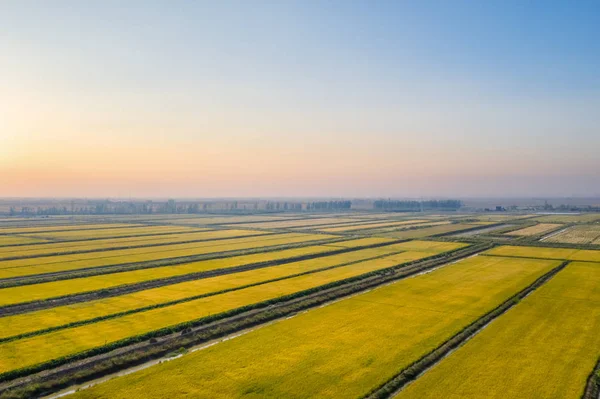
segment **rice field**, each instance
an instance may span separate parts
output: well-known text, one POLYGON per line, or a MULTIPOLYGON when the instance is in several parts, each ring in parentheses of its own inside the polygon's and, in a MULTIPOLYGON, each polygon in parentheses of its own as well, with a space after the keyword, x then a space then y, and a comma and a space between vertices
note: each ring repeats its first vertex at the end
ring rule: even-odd
POLYGON ((538 222, 545 223, 585 223, 600 222, 600 213, 583 213, 581 214, 562 214, 546 215, 534 218, 534 220, 538 222))
POLYGON ((600 225, 580 225, 569 228, 562 232, 546 239, 545 242, 571 243, 574 244, 592 244, 599 240, 600 240, 600 225))
MULTIPOLYGON (((598 214, 532 215, 504 212, 492 213, 296 212, 260 214, 90 215, 0 220, 0 283, 9 288, 0 288, 0 378, 12 378, 13 372, 41 365, 52 372, 60 359, 124 341, 138 342, 144 334, 177 327, 172 348, 201 336, 179 333, 187 323, 238 312, 252 328, 224 319, 230 335, 210 337, 207 347, 77 392, 74 397, 113 398, 191 397, 198 398, 343 398, 362 397, 435 349, 487 313, 565 261, 572 262, 515 304, 400 391, 384 397, 447 398, 516 397, 579 398, 600 353, 600 251, 585 245, 600 244, 600 225, 592 222, 598 214), (367 281, 381 284, 370 289, 353 279, 352 288, 366 290, 350 295, 339 290, 326 293, 328 302, 266 323, 280 308, 266 305, 291 295, 304 301, 305 291, 377 271, 382 272, 367 281), (507 233, 506 240, 514 245, 497 245, 500 236, 477 235, 473 245, 457 242, 472 229, 492 230, 489 226, 527 217, 538 224, 507 233), (433 268, 392 282, 389 268, 433 257, 437 263, 414 264, 433 268), (544 243, 523 245, 508 236, 544 237, 544 243), (468 247, 455 255, 437 256, 468 247)), ((162 345, 145 335, 144 343, 155 348, 162 345)), ((37 396, 26 392, 21 398, 37 396)))
POLYGON ((360 397, 433 348, 474 319, 496 306, 512 294, 533 281, 536 277, 555 266, 558 262, 538 260, 493 259, 476 257, 346 299, 258 329, 236 338, 187 355, 181 358, 122 377, 77 393, 77 398, 160 398, 186 396, 204 398, 252 396, 270 398, 325 398, 360 397))
POLYGON ((16 256, 24 257, 28 255, 32 257, 42 255, 74 251, 105 251, 113 249, 111 248, 164 244, 198 240, 213 240, 231 237, 239 237, 259 235, 265 234, 265 232, 246 230, 210 230, 202 229, 195 232, 187 233, 164 234, 135 237, 106 239, 65 242, 48 242, 43 245, 36 244, 36 245, 13 247, 6 247, 0 248, 0 258, 16 256))
MULTIPOLYGON (((397 256, 393 255, 380 259, 363 262, 288 279, 194 300, 163 308, 159 308, 99 322, 5 343, 0 343, 0 373, 22 368, 86 350, 122 339, 233 309, 243 306, 275 298, 369 272, 393 266, 406 261, 407 255, 402 253, 397 256)), ((409 258, 416 259, 427 256, 426 253, 415 252, 409 258)))
MULTIPOLYGON (((0 254, 3 249, 6 249, 1 246, 21 245, 26 244, 43 243, 48 241, 40 238, 26 237, 7 235, 0 235, 0 254)), ((11 249, 15 251, 20 252, 18 249, 11 249)))
POLYGON ((388 241, 387 240, 367 238, 351 240, 336 243, 335 245, 315 245, 298 248, 255 254, 235 256, 154 268, 115 273, 90 277, 65 280, 0 289, 0 307, 24 302, 42 300, 57 297, 117 287, 122 285, 139 283, 147 281, 183 275, 187 274, 234 267, 262 262, 275 261, 302 256, 330 252, 343 248, 359 247, 388 241))
POLYGON ((523 246, 500 246, 485 252, 486 255, 505 256, 531 258, 555 259, 577 261, 581 261, 600 262, 600 250, 589 250, 565 248, 531 247, 523 246))
MULTIPOLYGON (((57 307, 40 311, 7 317, 0 318, 0 338, 4 338, 43 329, 131 310, 166 302, 180 300, 190 297, 231 289, 326 268, 383 256, 404 252, 401 256, 393 257, 394 261, 414 260, 419 256, 424 257, 461 247, 461 244, 447 243, 438 243, 438 246, 432 245, 428 246, 416 245, 412 247, 401 244, 397 244, 334 255, 227 275, 175 284, 115 297, 67 306, 57 307)), ((385 260, 382 264, 389 264, 385 260)))
POLYGON ((564 225, 559 224, 545 223, 541 223, 536 225, 517 230, 506 233, 504 235, 521 236, 530 236, 542 234, 559 228, 564 225))
POLYGON ((3 261, 0 262, 0 279, 35 275, 47 273, 70 271, 81 269, 159 260, 162 259, 213 254, 227 251, 253 249, 257 248, 307 242, 332 238, 324 235, 314 235, 296 233, 268 236, 239 238, 214 242, 210 241, 186 244, 176 244, 157 247, 152 247, 88 253, 72 255, 63 255, 3 261))
POLYGON ((233 228, 237 227, 254 228, 269 229, 292 228, 313 227, 323 225, 350 223, 357 221, 354 219, 348 218, 326 217, 321 217, 319 218, 313 218, 300 220, 278 221, 267 222, 259 223, 228 225, 228 227, 233 228))
POLYGON ((416 239, 448 233, 471 229, 478 227, 477 225, 463 224, 445 224, 441 225, 411 230, 403 230, 388 232, 379 233, 377 232, 371 233, 377 236, 399 239, 416 239))
POLYGON ((397 399, 420 398, 543 398, 577 399, 582 396, 587 377, 594 366, 600 353, 600 289, 600 263, 571 263, 550 281, 493 323, 459 349, 423 375, 398 395, 397 399))
POLYGON ((146 226, 139 224, 124 224, 120 223, 104 224, 81 224, 73 223, 75 224, 70 224, 51 226, 17 227, 18 228, 10 227, 0 227, 0 234, 17 234, 48 233, 55 232, 78 231, 113 229, 143 227, 146 226))
MULTIPOLYGON (((104 229, 76 230, 50 232, 50 231, 31 234, 37 237, 59 240, 81 240, 99 238, 116 237, 133 236, 145 234, 156 234, 182 232, 180 233, 199 231, 197 228, 186 226, 146 226, 142 227, 127 227, 104 229)), ((23 235, 27 236, 29 233, 23 235)))
POLYGON ((330 233, 345 232, 350 232, 368 229, 373 229, 387 227, 409 225, 415 225, 421 223, 427 222, 427 220, 417 219, 413 220, 409 220, 390 222, 380 222, 350 226, 344 226, 328 228, 321 229, 321 231, 330 233))

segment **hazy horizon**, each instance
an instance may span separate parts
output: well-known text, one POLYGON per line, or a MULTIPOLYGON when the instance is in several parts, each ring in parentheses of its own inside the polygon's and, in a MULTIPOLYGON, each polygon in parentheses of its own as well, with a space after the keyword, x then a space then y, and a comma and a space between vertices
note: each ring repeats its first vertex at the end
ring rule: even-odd
POLYGON ((600 31, 598 2, 414 2, 269 2, 113 1, 91 2, 61 1, 8 1, 0 3, 0 197, 160 197, 164 198, 267 197, 600 197, 600 31))

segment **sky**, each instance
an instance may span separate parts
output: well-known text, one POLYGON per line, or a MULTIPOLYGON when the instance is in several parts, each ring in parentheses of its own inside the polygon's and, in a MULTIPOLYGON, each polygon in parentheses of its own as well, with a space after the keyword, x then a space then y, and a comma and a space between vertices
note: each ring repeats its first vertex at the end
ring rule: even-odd
POLYGON ((600 2, 596 1, 295 1, 118 1, 0 0, 0 197, 457 197, 600 196, 600 2))

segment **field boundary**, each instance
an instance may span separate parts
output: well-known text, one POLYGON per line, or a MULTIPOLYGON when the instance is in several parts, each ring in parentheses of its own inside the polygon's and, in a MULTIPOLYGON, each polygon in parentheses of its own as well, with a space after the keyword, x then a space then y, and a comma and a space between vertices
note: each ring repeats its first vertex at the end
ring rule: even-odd
POLYGON ((455 350, 464 344, 483 329, 483 328, 517 304, 523 299, 548 281, 568 265, 571 261, 564 261, 558 266, 538 278, 531 284, 509 298, 501 304, 491 311, 482 316, 467 326, 433 350, 416 361, 401 370, 393 377, 389 380, 362 397, 368 399, 379 399, 390 398, 394 396, 408 384, 434 366, 455 350))
POLYGON ((600 356, 594 368, 590 374, 587 379, 585 388, 583 393, 581 397, 583 399, 596 399, 600 398, 600 356))

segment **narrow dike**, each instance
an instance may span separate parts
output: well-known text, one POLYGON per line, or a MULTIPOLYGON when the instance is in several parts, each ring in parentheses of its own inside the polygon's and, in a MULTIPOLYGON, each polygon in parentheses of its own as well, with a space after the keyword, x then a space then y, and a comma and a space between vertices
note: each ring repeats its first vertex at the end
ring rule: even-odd
POLYGON ((0 318, 54 307, 67 305, 118 296, 158 287, 189 281, 231 274, 300 261, 307 260, 361 250, 386 246, 403 242, 401 239, 397 241, 380 243, 363 246, 347 248, 342 248, 326 252, 322 252, 275 260, 254 263, 226 268, 193 273, 119 286, 112 288, 68 295, 36 301, 26 302, 0 307, 0 318))
POLYGON ((584 391, 581 398, 584 399, 600 399, 600 357, 591 373, 588 377, 584 391))
POLYGON ((174 351, 191 347, 278 319, 288 317, 299 312, 334 301, 445 265, 489 249, 492 244, 467 247, 441 254, 422 260, 404 263, 388 268, 368 273, 281 297, 246 306, 226 312, 195 320, 132 337, 97 348, 30 367, 0 374, 0 398, 19 398, 46 395, 69 386, 92 380, 163 357, 174 351))
POLYGON ((478 319, 469 325, 432 351, 410 365, 403 369, 391 379, 368 393, 362 398, 371 399, 378 399, 391 398, 404 388, 408 384, 434 366, 481 331, 490 323, 517 304, 521 300, 530 294, 549 280, 568 265, 571 261, 564 261, 558 266, 542 276, 520 292, 512 296, 496 308, 478 319))
MULTIPOLYGON (((346 237, 338 237, 340 238, 307 241, 290 244, 284 244, 236 250, 224 251, 214 253, 165 258, 155 260, 117 264, 102 266, 91 267, 25 276, 15 277, 0 279, 0 289, 49 282, 94 276, 119 272, 154 268, 181 264, 199 261, 218 259, 235 256, 274 252, 286 249, 291 249, 317 245, 325 245, 345 241, 349 239, 346 237)), ((407 241, 401 240, 397 242, 407 241)))

